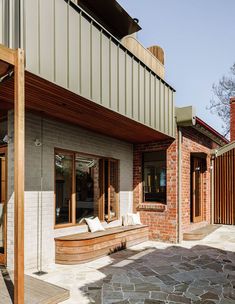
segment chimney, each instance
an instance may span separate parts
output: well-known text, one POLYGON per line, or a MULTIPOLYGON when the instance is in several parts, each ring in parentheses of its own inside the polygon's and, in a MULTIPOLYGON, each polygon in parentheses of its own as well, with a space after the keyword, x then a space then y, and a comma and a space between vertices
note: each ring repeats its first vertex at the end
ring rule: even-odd
POLYGON ((231 97, 230 100, 230 141, 235 141, 235 97, 231 97))

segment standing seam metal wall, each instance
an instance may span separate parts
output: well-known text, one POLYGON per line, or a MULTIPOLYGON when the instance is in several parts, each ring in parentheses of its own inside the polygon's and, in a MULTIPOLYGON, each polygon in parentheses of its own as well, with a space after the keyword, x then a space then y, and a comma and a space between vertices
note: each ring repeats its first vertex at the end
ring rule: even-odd
POLYGON ((95 102, 170 136, 175 138, 174 90, 132 54, 116 39, 85 13, 75 4, 69 4, 62 0, 24 0, 24 47, 26 51, 26 66, 27 70, 95 102))
POLYGON ((0 43, 10 48, 17 48, 21 46, 20 41, 20 33, 22 29, 21 28, 20 19, 21 1, 23 0, 0 0, 0 43))

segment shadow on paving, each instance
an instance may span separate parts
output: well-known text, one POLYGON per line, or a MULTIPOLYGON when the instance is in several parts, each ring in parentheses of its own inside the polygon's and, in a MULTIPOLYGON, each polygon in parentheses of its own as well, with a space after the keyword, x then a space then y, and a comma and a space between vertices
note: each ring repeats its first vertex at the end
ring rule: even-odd
POLYGON ((13 304, 14 298, 14 285, 7 270, 4 266, 0 266, 0 271, 1 279, 4 283, 4 285, 7 291, 9 297, 9 301, 10 299, 13 304))
POLYGON ((112 260, 112 264, 98 270, 105 274, 105 278, 96 282, 82 287, 83 295, 89 298, 90 303, 102 304, 121 303, 125 304, 134 303, 144 304, 157 303, 167 303, 171 304, 178 303, 198 303, 211 304, 216 303, 235 304, 235 253, 232 252, 206 246, 197 245, 190 249, 175 246, 171 246, 165 249, 147 248, 141 251, 124 250, 111 255, 112 260))

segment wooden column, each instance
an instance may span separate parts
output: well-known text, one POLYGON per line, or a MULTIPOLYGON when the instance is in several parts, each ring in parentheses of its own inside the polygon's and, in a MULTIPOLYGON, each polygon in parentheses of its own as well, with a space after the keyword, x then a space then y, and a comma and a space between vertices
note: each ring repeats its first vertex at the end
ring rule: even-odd
POLYGON ((24 177, 25 165, 24 156, 25 134, 25 108, 24 85, 24 50, 18 49, 15 54, 14 81, 14 126, 14 214, 15 218, 14 241, 14 304, 24 304, 24 177))
POLYGON ((20 49, 14 50, 8 48, 1 44, 0 45, 0 60, 13 66, 14 66, 14 212, 15 216, 14 221, 14 304, 24 304, 24 181, 25 159, 24 151, 25 139, 25 131, 24 127, 25 115, 25 90, 24 67, 24 51, 20 49))

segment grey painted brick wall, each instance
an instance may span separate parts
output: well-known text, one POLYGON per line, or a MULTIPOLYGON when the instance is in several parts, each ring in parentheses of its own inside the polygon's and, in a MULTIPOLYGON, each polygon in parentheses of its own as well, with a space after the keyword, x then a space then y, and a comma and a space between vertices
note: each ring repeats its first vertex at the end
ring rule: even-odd
MULTIPOLYGON (((87 226, 85 225, 59 229, 54 229, 54 147, 103 156, 116 158, 120 160, 120 216, 126 213, 132 211, 133 203, 133 197, 132 193, 133 183, 133 148, 132 144, 127 143, 91 132, 78 127, 43 118, 43 177, 42 208, 41 207, 41 194, 40 189, 41 180, 40 176, 41 148, 34 145, 34 140, 37 138, 41 140, 41 117, 27 113, 26 116, 26 161, 25 200, 25 268, 36 268, 41 254, 44 266, 54 262, 55 251, 54 238, 58 236, 72 234, 80 232, 87 231, 87 226), (40 219, 40 215, 42 211, 42 251, 40 251, 40 219)), ((14 248, 14 216, 13 193, 13 171, 14 167, 13 158, 14 146, 13 141, 10 141, 8 149, 8 196, 9 200, 8 204, 7 247, 7 260, 9 269, 13 268, 14 248)), ((8 132, 13 137, 13 112, 9 112, 8 132)), ((110 224, 112 225, 120 225, 120 220, 110 224)))

